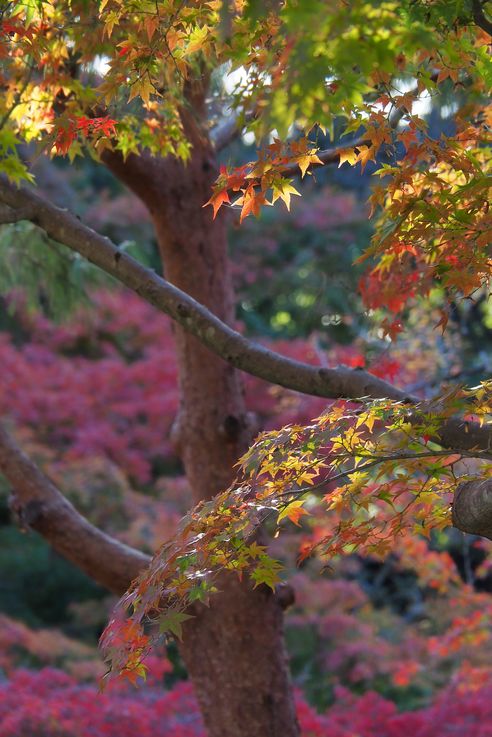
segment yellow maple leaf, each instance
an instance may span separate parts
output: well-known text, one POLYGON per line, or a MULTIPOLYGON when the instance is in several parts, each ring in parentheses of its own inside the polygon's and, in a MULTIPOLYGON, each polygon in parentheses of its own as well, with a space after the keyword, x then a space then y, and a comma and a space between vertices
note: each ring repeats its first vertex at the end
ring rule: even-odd
POLYGON ((282 519, 288 518, 295 524, 300 527, 299 520, 301 516, 309 514, 303 509, 303 505, 305 502, 305 500, 296 500, 291 502, 285 507, 280 512, 278 516, 277 522, 279 523, 282 519))
POLYGON ((317 155, 314 150, 313 150, 301 156, 296 159, 298 165, 303 179, 307 171, 312 164, 321 164, 323 163, 317 155))
POLYGON ((343 149, 339 151, 339 155, 340 159, 338 169, 345 162, 353 165, 357 162, 358 158, 357 154, 353 148, 346 148, 348 149, 343 149))
POLYGON ((290 182, 289 180, 282 180, 275 182, 272 186, 272 204, 275 203, 280 198, 285 204, 288 210, 290 210, 290 205, 291 195, 295 195, 300 196, 300 194, 290 182))
POLYGON ((363 172, 368 161, 375 161, 376 148, 373 146, 362 145, 358 147, 359 153, 356 158, 357 162, 360 162, 362 170, 363 172))
POLYGON ((189 41, 184 51, 185 56, 196 52, 202 49, 210 32, 209 26, 204 25, 202 28, 196 27, 188 37, 189 41))
POLYGON ((154 88, 150 78, 147 74, 141 78, 135 81, 132 85, 130 89, 130 93, 127 101, 130 101, 139 95, 143 102, 148 105, 150 102, 150 95, 154 92, 154 88))

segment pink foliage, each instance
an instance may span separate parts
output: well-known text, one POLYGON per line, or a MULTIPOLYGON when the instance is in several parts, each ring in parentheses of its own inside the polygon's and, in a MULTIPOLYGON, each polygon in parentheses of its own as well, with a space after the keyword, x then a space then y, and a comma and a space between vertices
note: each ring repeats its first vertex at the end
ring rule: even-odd
MULTIPOLYGON (((170 320, 132 293, 106 290, 93 295, 93 309, 84 309, 64 325, 57 325, 41 316, 24 317, 24 326, 30 337, 29 341, 17 347, 7 334, 0 334, 0 361, 2 365, 2 392, 0 396, 0 413, 11 418, 20 428, 31 428, 40 442, 63 451, 66 460, 98 456, 110 459, 138 483, 146 483, 151 479, 153 462, 173 459, 170 430, 178 408, 177 371, 170 320)), ((259 429, 271 429, 292 422, 308 422, 325 408, 327 400, 295 394, 246 375, 245 380, 247 407, 258 415, 259 429)), ((308 340, 278 341, 274 348, 287 356, 316 365, 325 360, 308 340)), ((364 363, 357 348, 338 348, 330 356, 330 365, 341 363, 356 366, 364 363)), ((388 373, 396 369, 391 364, 388 373)))
MULTIPOLYGON (((57 670, 47 668, 37 672, 18 670, 11 679, 0 684, 0 737, 136 737, 206 737, 190 683, 180 683, 168 692, 164 691, 154 682, 136 692, 128 687, 115 686, 101 695, 94 687, 80 684, 71 677, 57 670)), ((398 713, 394 704, 371 691, 358 698, 339 688, 335 704, 323 714, 318 714, 298 694, 297 705, 302 737, 409 737, 452 737, 457 734, 478 737, 492 737, 492 685, 490 681, 475 690, 464 690, 455 685, 448 688, 427 708, 414 712, 398 713)))

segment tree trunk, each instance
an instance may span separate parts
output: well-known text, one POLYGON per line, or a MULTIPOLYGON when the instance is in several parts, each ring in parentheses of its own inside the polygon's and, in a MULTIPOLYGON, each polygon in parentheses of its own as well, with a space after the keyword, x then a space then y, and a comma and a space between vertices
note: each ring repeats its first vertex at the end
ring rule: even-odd
MULTIPOLYGON (((210 608, 202 607, 196 617, 186 623, 181 651, 195 689, 210 737, 295 737, 299 734, 283 640, 282 609, 276 595, 261 586, 254 590, 247 582, 241 583, 232 575, 223 575, 220 583, 221 593, 212 597, 210 608)), ((226 225, 223 214, 214 221, 210 209, 202 207, 209 197, 217 171, 214 153, 207 137, 190 116, 186 121, 188 137, 193 141, 192 160, 185 165, 174 159, 159 160, 143 156, 123 159, 107 154, 104 158, 109 168, 142 198, 150 210, 155 226, 166 278, 210 309, 224 321, 231 323, 234 318, 231 280, 227 255, 226 225)), ((217 357, 177 325, 175 335, 179 376, 180 408, 174 433, 174 439, 196 502, 206 499, 227 488, 234 476, 233 465, 251 440, 239 374, 231 366, 217 357)), ((194 106, 195 115, 200 104, 194 106)))
POLYGON ((230 575, 222 580, 222 593, 215 596, 209 609, 204 607, 197 618, 186 623, 181 652, 195 688, 209 737, 297 737, 299 733, 283 639, 282 610, 276 596, 265 586, 254 590, 230 575))

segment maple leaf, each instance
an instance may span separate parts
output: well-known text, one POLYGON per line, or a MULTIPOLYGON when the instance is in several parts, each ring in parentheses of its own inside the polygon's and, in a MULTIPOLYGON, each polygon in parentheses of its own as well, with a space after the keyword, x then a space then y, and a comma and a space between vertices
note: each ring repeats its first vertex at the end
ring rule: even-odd
POLYGON ((205 207, 209 205, 213 206, 213 219, 215 219, 217 213, 222 205, 226 203, 230 205, 230 200, 229 195, 227 189, 222 189, 212 195, 212 197, 201 207, 205 207))
POLYGON ((210 28, 206 25, 200 28, 198 27, 194 29, 188 38, 188 42, 184 51, 184 55, 186 56, 201 50, 203 48, 206 41, 210 33, 210 28))
POLYGON ((234 206, 241 206, 240 224, 249 214, 254 214, 257 218, 260 213, 261 207, 267 202, 263 192, 254 190, 256 188, 252 185, 245 190, 244 195, 239 198, 234 202, 234 206))
POLYGON ((275 585, 280 581, 279 572, 283 567, 280 562, 266 555, 261 556, 260 562, 251 573, 251 577, 255 584, 255 589, 259 584, 264 584, 273 590, 275 590, 275 585))
POLYGON ((308 515, 307 511, 302 508, 306 500, 294 500, 281 510, 279 514, 277 519, 277 523, 281 522, 282 520, 286 518, 290 519, 293 523, 300 527, 299 522, 300 517, 304 515, 308 515))
POLYGON ((128 97, 129 102, 133 99, 139 96, 146 105, 148 105, 150 101, 150 95, 155 92, 155 90, 149 75, 146 74, 134 82, 133 83, 130 88, 130 93, 128 97))
POLYGON ((307 171, 312 164, 321 164, 323 163, 314 150, 296 158, 296 161, 299 166, 301 173, 303 179, 307 171))
POLYGON ((71 121, 63 121, 63 125, 58 128, 54 144, 54 146, 58 154, 62 155, 66 155, 77 136, 76 129, 74 122, 70 120, 71 121))
POLYGON ((376 148, 373 146, 362 145, 357 148, 359 152, 357 156, 356 160, 360 165, 363 172, 368 162, 369 161, 375 161, 376 148))
POLYGON ((340 160, 339 162, 338 169, 343 163, 347 163, 353 166, 357 161, 357 154, 354 148, 348 148, 347 149, 343 149, 339 151, 339 156, 340 160))
POLYGON ((299 166, 302 178, 304 177, 309 167, 313 164, 321 164, 323 163, 319 158, 316 153, 318 149, 312 146, 312 143, 305 137, 295 141, 290 144, 290 148, 295 157, 295 161, 299 166))
POLYGON ((376 416, 368 412, 363 412, 359 417, 356 423, 355 428, 359 428, 361 425, 365 425, 368 429, 370 433, 372 433, 374 424, 376 420, 376 416))
POLYGON ((193 617, 183 612, 175 611, 170 611, 159 618, 159 629, 160 633, 170 632, 180 640, 182 639, 182 624, 193 617))
POLYGON ((291 195, 295 195, 300 196, 300 194, 290 182, 292 181, 282 178, 276 180, 272 185, 272 204, 274 204, 279 198, 285 203, 287 210, 290 210, 291 195))
POLYGON ((435 329, 440 328, 441 328, 442 335, 443 334, 444 334, 450 317, 449 312, 446 310, 441 310, 440 312, 441 316, 439 321, 435 324, 435 329))
POLYGON ((76 119, 76 123, 77 129, 81 131, 84 136, 89 135, 90 129, 93 124, 93 121, 85 116, 81 116, 76 119))
POLYGON ((149 42, 151 41, 153 36, 159 25, 160 19, 158 15, 150 15, 144 22, 145 28, 149 42))
POLYGON ((133 686, 137 686, 139 677, 140 678, 146 679, 147 673, 148 668, 143 663, 139 663, 134 666, 126 668, 121 672, 121 676, 130 682, 133 686))

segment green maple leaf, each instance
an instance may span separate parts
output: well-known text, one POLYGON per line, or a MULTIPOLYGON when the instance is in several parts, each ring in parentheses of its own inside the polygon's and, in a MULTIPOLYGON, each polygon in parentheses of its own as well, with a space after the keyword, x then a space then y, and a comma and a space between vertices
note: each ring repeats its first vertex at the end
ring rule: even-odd
POLYGON ((171 633, 180 640, 182 639, 182 623, 192 618, 192 615, 189 615, 183 612, 175 611, 171 611, 163 615, 159 620, 159 629, 160 633, 171 633))

